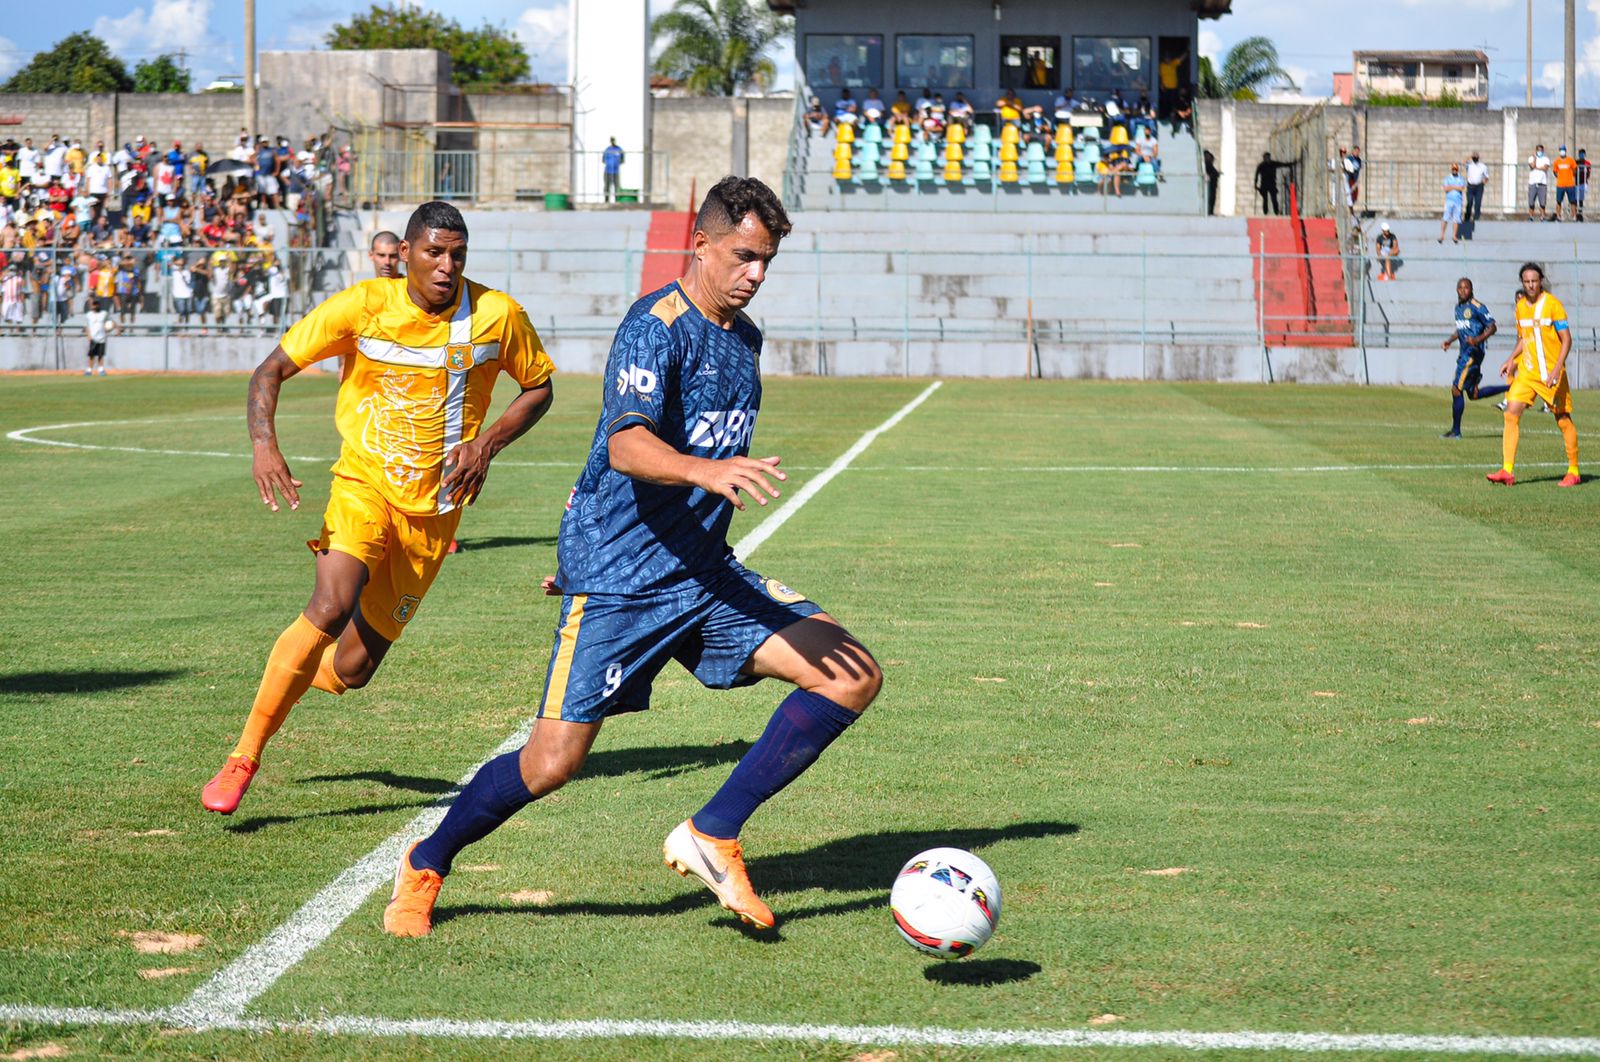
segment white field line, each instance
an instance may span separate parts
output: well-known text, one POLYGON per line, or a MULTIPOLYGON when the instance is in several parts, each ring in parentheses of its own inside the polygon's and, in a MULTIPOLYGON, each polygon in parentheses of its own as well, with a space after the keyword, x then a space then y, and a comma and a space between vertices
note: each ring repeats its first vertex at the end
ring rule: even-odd
POLYGON ((1170 1048, 1188 1050, 1292 1051, 1305 1053, 1364 1052, 1424 1052, 1438 1054, 1490 1054, 1521 1057, 1600 1057, 1600 1038, 1525 1036, 1477 1036, 1377 1033, 1357 1034, 1301 1032, 1049 1029, 968 1029, 904 1026, 789 1025, 715 1021, 620 1020, 510 1021, 437 1019, 393 1019, 332 1015, 290 1023, 226 1016, 199 1022, 180 1008, 141 1011, 0 1005, 0 1021, 60 1026, 89 1025, 149 1025, 207 1031, 289 1032, 362 1037, 415 1037, 470 1040, 571 1040, 651 1038, 724 1042, 735 1041, 823 1042, 870 1046, 998 1048, 1033 1047, 1170 1048))
POLYGON ((892 428, 930 397, 943 383, 936 381, 878 426, 868 431, 824 470, 810 480, 786 503, 749 532, 733 546, 733 552, 741 561, 757 549, 795 513, 835 477, 844 470, 882 434, 892 428))
MULTIPOLYGON (((358 909, 375 889, 390 879, 408 842, 432 832, 441 820, 457 791, 452 791, 430 806, 325 887, 283 923, 208 980, 171 1012, 187 1022, 206 1024, 241 1018, 247 1007, 358 909)), ((735 549, 743 556, 753 551, 781 524, 882 433, 895 425, 940 386, 936 382, 879 426, 870 430, 825 471, 743 538, 735 549)), ((531 719, 487 757, 462 776, 457 792, 489 759, 521 747, 533 726, 531 719)))

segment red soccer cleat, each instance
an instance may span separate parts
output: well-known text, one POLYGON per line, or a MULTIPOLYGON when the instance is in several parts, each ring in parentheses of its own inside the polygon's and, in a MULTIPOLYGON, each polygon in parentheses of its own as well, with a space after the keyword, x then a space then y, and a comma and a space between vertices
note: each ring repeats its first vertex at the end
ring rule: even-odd
POLYGON ((207 810, 229 816, 235 811, 259 767, 256 762, 243 755, 230 755, 222 768, 202 790, 202 804, 207 810))
POLYGON ((1580 484, 1582 480, 1579 474, 1570 472, 1558 482, 1558 487, 1572 487, 1580 484))
POLYGON ((458 540, 453 537, 447 549, 447 554, 453 555, 461 551, 461 546, 458 540))
POLYGON ((1493 483, 1509 486, 1514 485, 1516 481, 1514 474, 1507 470, 1501 469, 1486 475, 1486 479, 1493 483))

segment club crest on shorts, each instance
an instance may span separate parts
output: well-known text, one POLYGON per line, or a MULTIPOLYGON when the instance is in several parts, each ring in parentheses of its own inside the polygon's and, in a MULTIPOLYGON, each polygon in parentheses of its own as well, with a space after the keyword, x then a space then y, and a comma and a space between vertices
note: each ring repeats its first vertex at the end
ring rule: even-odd
POLYGON ((396 622, 404 624, 411 618, 420 603, 420 598, 413 595, 403 595, 391 616, 396 622))
POLYGON ((807 600, 805 595, 794 590, 776 579, 769 578, 764 580, 764 587, 769 596, 782 604, 793 604, 807 600))
POLYGON ((450 344, 446 346, 445 363, 448 370, 457 372, 461 372, 474 368, 475 362, 472 344, 468 344, 450 344))

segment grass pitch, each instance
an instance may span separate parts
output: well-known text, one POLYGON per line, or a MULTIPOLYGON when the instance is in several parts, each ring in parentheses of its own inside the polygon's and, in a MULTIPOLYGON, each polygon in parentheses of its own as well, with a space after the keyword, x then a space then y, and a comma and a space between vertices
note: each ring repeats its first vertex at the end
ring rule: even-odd
MULTIPOLYGON (((383 936, 378 893, 250 1008, 258 1018, 645 1019, 1006 1029, 1246 1030, 1565 1036, 1600 1035, 1600 810, 1594 778, 1600 762, 1600 484, 1559 491, 1560 440, 1549 420, 1528 414, 1516 488, 1484 483, 1499 457, 1499 416, 1471 406, 1462 443, 1440 441, 1449 403, 1444 391, 953 380, 874 444, 763 545, 749 563, 822 601, 878 654, 888 678, 881 701, 802 780, 760 812, 744 833, 752 878, 781 918, 776 938, 753 936, 659 862, 661 838, 709 795, 764 725, 780 686, 710 694, 673 667, 657 683, 654 711, 609 722, 584 777, 463 854, 441 897, 436 935, 418 943, 383 936), (890 879, 905 857, 934 843, 976 848, 1001 877, 1005 910, 995 940, 963 964, 927 961, 898 940, 885 907, 890 879)), ((273 639, 305 602, 332 455, 331 380, 295 379, 280 406, 282 445, 305 488, 301 512, 264 513, 249 477, 241 378, 0 378, 0 431, 66 424, 30 437, 116 449, 79 449, 0 439, 4 483, 0 698, 0 1003, 145 1009, 176 1004, 441 794, 515 728, 538 699, 557 603, 540 595, 562 507, 594 427, 600 380, 560 376, 552 414, 497 461, 439 581, 371 687, 337 700, 312 690, 271 746, 253 791, 231 820, 202 813, 197 792, 233 745, 273 639)), ((55 1044, 77 1054, 203 1057, 889 1058, 846 1045, 618 1039, 542 1044, 0 1025, 0 1053, 55 1044)), ((921 380, 770 379, 753 452, 782 454, 793 491, 925 387, 921 380)), ((997 1050, 896 1047, 895 1058, 994 1058, 997 1050)), ((1106 1049, 1106 1057, 1193 1057, 1199 1052, 1106 1049)), ((754 506, 735 520, 735 539, 767 514, 754 506)))

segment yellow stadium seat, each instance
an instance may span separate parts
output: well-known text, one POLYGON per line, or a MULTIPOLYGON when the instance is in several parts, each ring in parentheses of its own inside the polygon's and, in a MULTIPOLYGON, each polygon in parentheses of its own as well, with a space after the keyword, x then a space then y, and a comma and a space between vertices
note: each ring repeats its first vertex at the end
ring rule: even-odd
POLYGON ((949 142, 959 144, 964 143, 966 139, 966 131, 964 126, 959 122, 955 122, 950 125, 947 131, 947 138, 949 142))
POLYGON ((947 161, 959 162, 964 158, 962 145, 952 142, 946 144, 945 155, 947 161))
POLYGON ((1015 163, 1018 159, 1018 151, 1016 142, 1002 142, 999 151, 999 158, 1002 163, 1007 162, 1015 163))
POLYGON ((1014 144, 1020 142, 1020 131, 1016 124, 1007 121, 1001 128, 1000 139, 1003 144, 1008 143, 1014 144))
POLYGON ((1070 166, 1074 160, 1074 154, 1071 141, 1064 139, 1057 143, 1056 149, 1055 158, 1058 163, 1065 163, 1070 166))
POLYGON ((850 160, 853 154, 851 146, 846 143, 839 143, 835 145, 834 154, 835 161, 842 160, 850 160))
POLYGON ((947 183, 961 182, 963 175, 962 166, 959 160, 952 159, 947 161, 943 171, 944 178, 947 183))
POLYGON ((891 147, 890 157, 891 161, 898 161, 903 162, 909 160, 910 154, 910 144, 907 142, 896 142, 891 147))
POLYGON ((1003 160, 1000 165, 999 172, 999 180, 1003 183, 1017 183, 1018 179, 1018 166, 1014 157, 1009 160, 1003 160))
POLYGON ((1112 145, 1125 145, 1129 143, 1129 139, 1126 127, 1120 124, 1117 124, 1112 126, 1109 142, 1112 145))
POLYGON ((854 142, 855 138, 854 124, 842 122, 836 125, 836 142, 842 144, 849 144, 854 142))
MULTIPOLYGON (((888 178, 892 181, 904 181, 906 178, 906 173, 905 162, 903 158, 893 158, 888 167, 887 172, 888 178)), ((896 145, 897 149, 904 145, 896 145)))
POLYGON ((847 157, 840 157, 835 159, 833 171, 833 175, 836 179, 843 180, 848 180, 852 178, 853 174, 851 160, 847 157))
POLYGON ((893 141, 896 143, 910 143, 912 138, 911 133, 911 129, 909 125, 895 125, 893 132, 893 141))
POLYGON ((1075 179, 1074 164, 1069 160, 1065 162, 1058 162, 1056 172, 1056 183, 1063 185, 1070 185, 1074 183, 1075 179))

